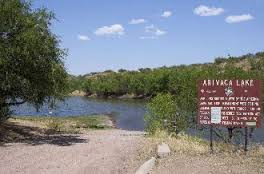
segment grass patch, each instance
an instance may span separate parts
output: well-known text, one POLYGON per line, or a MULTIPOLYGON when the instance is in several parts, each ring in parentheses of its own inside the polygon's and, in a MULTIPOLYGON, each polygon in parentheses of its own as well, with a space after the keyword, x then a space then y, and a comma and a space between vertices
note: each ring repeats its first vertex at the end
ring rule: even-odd
POLYGON ((80 133, 83 131, 90 129, 106 129, 113 128, 113 124, 109 116, 105 115, 96 115, 92 116, 87 116, 65 117, 48 117, 40 116, 42 117, 34 116, 18 116, 10 118, 8 121, 16 124, 42 128, 46 130, 46 132, 53 132, 74 133, 80 133))

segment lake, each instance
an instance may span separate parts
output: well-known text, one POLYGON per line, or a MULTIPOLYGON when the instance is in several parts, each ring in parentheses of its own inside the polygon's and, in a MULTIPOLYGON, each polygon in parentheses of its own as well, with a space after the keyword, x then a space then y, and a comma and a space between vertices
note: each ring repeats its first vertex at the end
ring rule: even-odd
MULTIPOLYGON (((13 107, 13 115, 38 116, 52 116, 56 117, 75 116, 85 115, 102 114, 111 114, 116 123, 117 128, 127 130, 135 130, 140 131, 144 130, 145 125, 144 122, 144 114, 146 113, 145 102, 141 100, 132 100, 102 99, 92 99, 85 97, 74 97, 67 97, 64 102, 59 102, 55 108, 51 109, 46 105, 41 108, 38 113, 32 105, 26 104, 21 105, 17 107, 13 107)), ((255 130, 251 140, 255 142, 264 142, 264 131, 263 127, 255 130)), ((192 129, 187 132, 193 135, 199 135, 200 133, 199 131, 192 129)), ((203 135, 208 140, 209 135, 208 131, 205 131, 203 135)), ((243 141, 243 135, 239 141, 243 141)), ((261 124, 264 125, 264 123, 261 124)))
POLYGON ((46 105, 41 108, 38 113, 33 106, 29 104, 24 104, 13 108, 13 115, 37 116, 53 116, 57 117, 74 116, 88 115, 99 114, 111 114, 116 122, 117 128, 128 130, 144 130, 144 115, 146 111, 145 106, 145 102, 140 100, 124 100, 106 99, 108 100, 102 99, 92 99, 85 97, 81 97, 75 96, 77 97, 68 97, 62 102, 58 102, 55 109, 51 109, 46 105))

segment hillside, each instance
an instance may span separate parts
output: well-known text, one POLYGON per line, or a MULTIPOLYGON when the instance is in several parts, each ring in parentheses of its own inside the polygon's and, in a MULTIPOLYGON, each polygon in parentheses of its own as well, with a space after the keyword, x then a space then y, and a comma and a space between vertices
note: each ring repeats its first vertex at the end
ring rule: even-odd
MULTIPOLYGON (((231 65, 235 67, 240 67, 244 69, 245 70, 250 70, 252 60, 255 61, 259 61, 262 59, 264 59, 264 52, 259 52, 255 54, 247 54, 242 56, 236 57, 228 56, 230 57, 218 57, 214 59, 214 62, 211 62, 199 64, 181 65, 166 67, 167 66, 152 69, 150 68, 141 68, 136 71, 140 72, 149 71, 158 69, 165 68, 171 69, 176 68, 183 66, 189 67, 196 66, 208 66, 219 65, 220 67, 224 67, 228 65, 231 65)), ((119 73, 136 72, 123 69, 120 69, 116 72, 112 70, 107 70, 103 72, 93 72, 78 76, 71 75, 69 74, 70 79, 93 78, 100 76, 105 76, 109 75, 113 73, 119 73)))
POLYGON ((263 74, 264 62, 264 52, 260 52, 255 54, 249 54, 237 57, 223 57, 215 58, 215 61, 210 63, 183 65, 156 68, 152 69, 148 68, 142 68, 136 71, 130 71, 123 69, 121 69, 117 72, 110 70, 102 72, 95 72, 79 76, 75 76, 69 75, 70 91, 80 90, 81 91, 85 91, 86 95, 97 97, 121 97, 129 94, 130 97, 135 98, 143 98, 155 96, 157 93, 164 92, 169 92, 173 94, 177 93, 179 89, 176 89, 182 78, 186 80, 183 82, 187 85, 186 79, 196 80, 200 78, 243 78, 247 77, 254 78, 262 78, 260 74, 263 74))

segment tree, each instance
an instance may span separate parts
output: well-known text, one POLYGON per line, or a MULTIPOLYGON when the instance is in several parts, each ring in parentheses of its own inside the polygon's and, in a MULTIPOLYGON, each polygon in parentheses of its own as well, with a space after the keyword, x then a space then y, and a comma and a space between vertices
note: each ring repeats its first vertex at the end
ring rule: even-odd
POLYGON ((125 69, 119 69, 118 72, 121 73, 127 72, 127 70, 125 69))
POLYGON ((55 19, 54 14, 46 9, 40 9, 32 10, 30 1, 20 0, 0 0, 0 82, 0 120, 4 118, 8 115, 10 106, 17 105, 27 102, 34 104, 37 108, 46 102, 48 102, 55 98, 60 98, 67 92, 67 73, 65 70, 63 59, 66 54, 65 50, 60 48, 60 42, 57 37, 51 32, 50 28, 52 20, 55 19))

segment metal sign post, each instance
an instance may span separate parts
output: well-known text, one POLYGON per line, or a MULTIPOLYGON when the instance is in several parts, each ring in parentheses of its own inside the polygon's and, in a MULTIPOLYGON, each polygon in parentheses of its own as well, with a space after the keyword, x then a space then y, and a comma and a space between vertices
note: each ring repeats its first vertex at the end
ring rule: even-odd
POLYGON ((212 155, 213 151, 213 127, 214 126, 210 125, 210 152, 212 155))
POLYGON ((248 127, 245 127, 245 144, 244 148, 245 154, 247 153, 248 149, 247 150, 248 142, 248 127))

